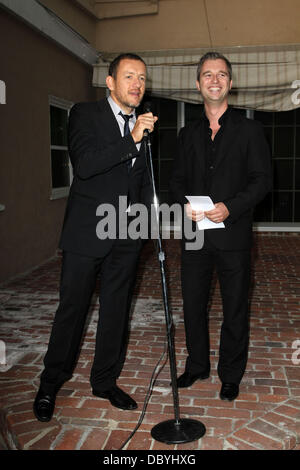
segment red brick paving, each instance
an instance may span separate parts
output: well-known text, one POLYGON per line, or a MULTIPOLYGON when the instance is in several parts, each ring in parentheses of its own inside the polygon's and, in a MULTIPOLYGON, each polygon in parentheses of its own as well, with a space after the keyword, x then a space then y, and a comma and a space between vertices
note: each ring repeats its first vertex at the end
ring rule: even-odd
MULTIPOLYGON (((72 379, 63 386, 58 395, 54 417, 49 423, 39 423, 32 413, 32 405, 39 382, 39 377, 53 317, 57 305, 60 260, 58 256, 32 271, 2 286, 0 290, 1 316, 0 339, 6 343, 8 365, 0 365, 0 421, 1 431, 0 448, 40 450, 117 450, 126 441, 139 419, 153 370, 163 352, 166 342, 166 332, 161 290, 159 264, 151 241, 144 246, 138 274, 131 325, 131 332, 126 363, 118 384, 136 399, 140 408, 134 411, 122 411, 112 407, 107 401, 98 399, 92 395, 89 383, 89 373, 93 357, 98 300, 94 297, 77 366, 72 379)), ((233 402, 223 402, 218 398, 220 383, 216 372, 220 328, 222 315, 218 283, 215 283, 210 309, 210 327, 212 370, 210 378, 179 392, 180 417, 197 419, 206 426, 206 434, 198 441, 177 445, 166 445, 151 438, 151 428, 159 422, 174 418, 173 403, 168 362, 158 376, 141 425, 124 449, 129 450, 258 450, 300 450, 300 356, 295 349, 295 341, 300 339, 300 236, 285 234, 255 234, 253 253, 253 277, 251 303, 251 337, 247 369, 241 385, 239 398, 233 402)), ((178 373, 183 371, 186 357, 185 340, 180 291, 180 254, 178 240, 164 241, 170 304, 175 327, 176 360, 178 373)))

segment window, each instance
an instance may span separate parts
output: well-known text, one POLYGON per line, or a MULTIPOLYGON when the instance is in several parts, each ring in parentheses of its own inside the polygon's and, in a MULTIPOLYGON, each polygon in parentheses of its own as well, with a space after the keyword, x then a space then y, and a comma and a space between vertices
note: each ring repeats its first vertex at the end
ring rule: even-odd
POLYGON ((51 174, 52 188, 51 199, 56 199, 67 196, 69 192, 69 188, 72 181, 72 168, 68 153, 67 130, 68 116, 72 103, 51 96, 49 100, 50 114, 50 129, 51 143, 50 147, 51 155, 51 174))
MULTIPOLYGON (((152 148, 153 164, 156 188, 160 204, 169 203, 169 195, 168 191, 170 175, 172 170, 174 155, 176 147, 177 129, 177 109, 178 103, 174 100, 160 98, 150 97, 153 113, 159 117, 159 120, 153 133, 152 148)), ((148 96, 145 101, 149 100, 148 96)))
POLYGON ((267 222, 300 222, 300 213, 299 209, 300 193, 300 181, 299 177, 300 165, 300 109, 284 112, 254 112, 254 119, 262 122, 272 155, 273 183, 272 191, 262 203, 260 203, 255 212, 255 220, 267 222))

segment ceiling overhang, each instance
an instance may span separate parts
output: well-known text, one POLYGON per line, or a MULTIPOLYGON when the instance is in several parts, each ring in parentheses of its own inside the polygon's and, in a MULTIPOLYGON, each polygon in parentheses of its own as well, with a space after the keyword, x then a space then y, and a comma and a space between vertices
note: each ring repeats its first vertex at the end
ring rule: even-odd
POLYGON ((158 4, 159 0, 75 0, 76 4, 77 3, 97 19, 99 20, 115 18, 128 17, 144 15, 157 14, 158 12, 158 4))

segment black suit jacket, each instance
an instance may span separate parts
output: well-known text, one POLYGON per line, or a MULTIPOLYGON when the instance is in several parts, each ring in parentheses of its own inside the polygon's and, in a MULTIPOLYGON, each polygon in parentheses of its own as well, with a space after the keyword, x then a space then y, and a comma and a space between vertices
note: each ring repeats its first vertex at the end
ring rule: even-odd
POLYGON ((108 101, 105 99, 98 102, 77 104, 72 107, 69 119, 69 150, 74 176, 69 195, 59 247, 64 250, 89 256, 102 257, 110 250, 114 240, 110 239, 101 240, 97 237, 96 230, 100 217, 96 215, 97 207, 101 204, 111 204, 116 210, 116 221, 118 221, 119 196, 128 196, 132 204, 140 202, 149 204, 151 189, 143 147, 138 151, 130 134, 122 138, 119 127, 108 101), (127 170, 126 160, 137 158, 129 174, 127 170))
POLYGON ((178 149, 170 188, 173 199, 183 205, 187 203, 186 195, 209 195, 214 203, 223 202, 231 213, 224 223, 226 228, 205 230, 205 237, 219 249, 230 250, 249 249, 251 245, 252 219, 253 210, 256 204, 262 200, 271 187, 271 160, 268 145, 264 135, 262 127, 259 122, 246 118, 231 108, 221 141, 217 159, 213 170, 209 194, 205 194, 205 124, 204 119, 194 122, 180 131, 178 139, 178 149))

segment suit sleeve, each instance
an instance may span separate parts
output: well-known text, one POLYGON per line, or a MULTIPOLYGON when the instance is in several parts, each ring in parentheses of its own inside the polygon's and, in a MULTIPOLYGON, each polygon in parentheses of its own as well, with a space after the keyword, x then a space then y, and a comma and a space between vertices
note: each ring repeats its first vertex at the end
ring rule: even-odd
POLYGON ((99 148, 97 137, 97 133, 94 116, 89 107, 81 103, 73 106, 70 113, 68 130, 69 150, 71 160, 75 174, 82 179, 87 179, 101 173, 107 172, 113 167, 139 155, 137 148, 130 134, 110 143, 105 135, 102 142, 108 142, 99 148))
POLYGON ((269 148, 261 124, 256 121, 252 121, 249 126, 247 146, 247 184, 244 189, 236 193, 234 197, 223 201, 228 209, 230 214, 227 221, 233 223, 246 212, 253 209, 265 196, 271 190, 271 158, 269 148))

